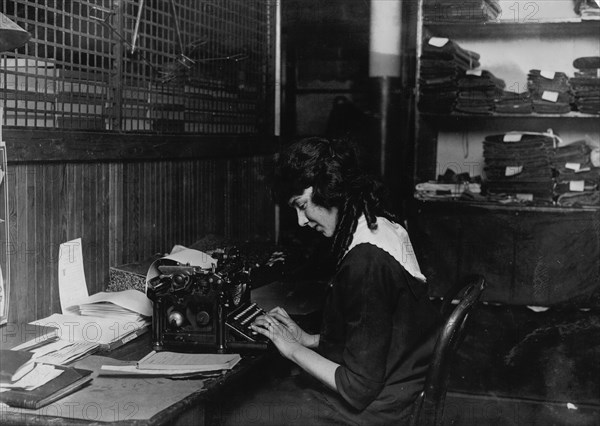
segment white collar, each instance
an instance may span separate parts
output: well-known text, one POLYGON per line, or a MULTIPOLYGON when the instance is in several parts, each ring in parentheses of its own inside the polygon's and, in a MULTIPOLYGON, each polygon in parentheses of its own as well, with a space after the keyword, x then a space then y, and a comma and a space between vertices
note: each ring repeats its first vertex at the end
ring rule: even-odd
POLYGON ((369 229, 364 214, 359 219, 352 241, 346 253, 356 246, 363 243, 368 243, 377 246, 388 253, 414 277, 420 281, 426 282, 426 278, 421 272, 414 250, 407 232, 401 225, 394 223, 383 217, 377 217, 377 229, 373 230, 369 229))

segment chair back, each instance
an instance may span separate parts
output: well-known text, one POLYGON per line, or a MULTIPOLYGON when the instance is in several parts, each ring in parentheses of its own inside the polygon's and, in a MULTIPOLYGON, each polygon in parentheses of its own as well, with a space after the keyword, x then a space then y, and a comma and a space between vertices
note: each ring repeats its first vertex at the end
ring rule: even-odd
MULTIPOLYGON (((410 421, 410 426, 436 426, 441 425, 449 375, 448 367, 452 359, 464 337, 465 326, 470 312, 479 300, 485 287, 485 278, 478 275, 469 280, 467 285, 459 288, 458 295, 463 294, 462 298, 446 319, 444 323, 434 349, 433 357, 429 367, 425 382, 424 389, 415 402, 414 411, 410 421)), ((451 300, 457 296, 456 291, 452 291, 444 297, 442 311, 450 305, 451 300)))

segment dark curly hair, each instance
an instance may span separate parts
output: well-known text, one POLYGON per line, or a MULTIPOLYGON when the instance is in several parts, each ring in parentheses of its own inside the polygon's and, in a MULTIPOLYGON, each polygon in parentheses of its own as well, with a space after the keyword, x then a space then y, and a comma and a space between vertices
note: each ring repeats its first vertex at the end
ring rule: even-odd
POLYGON ((338 268, 351 242, 360 216, 364 214, 369 228, 377 229, 377 215, 395 222, 399 219, 385 207, 386 194, 382 184, 376 179, 363 173, 360 167, 356 149, 348 140, 328 139, 320 137, 311 137, 296 141, 282 151, 276 158, 272 190, 276 200, 281 204, 287 204, 291 197, 301 195, 306 188, 313 186, 312 202, 328 209, 334 207, 338 209, 338 220, 332 240, 331 252, 338 268))

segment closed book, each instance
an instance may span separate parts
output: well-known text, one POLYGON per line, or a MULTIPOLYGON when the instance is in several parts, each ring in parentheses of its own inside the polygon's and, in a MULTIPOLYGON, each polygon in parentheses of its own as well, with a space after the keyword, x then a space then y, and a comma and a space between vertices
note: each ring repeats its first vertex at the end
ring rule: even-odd
POLYGON ((12 407, 31 409, 38 409, 64 397, 82 387, 87 383, 92 380, 91 370, 78 369, 73 367, 55 366, 55 368, 64 370, 59 376, 36 389, 29 391, 14 389, 0 393, 0 402, 4 403, 12 407))
POLYGON ((34 364, 32 361, 32 352, 7 350, 8 349, 0 349, 0 383, 9 383, 17 381, 33 368, 34 364))
POLYGON ((159 352, 153 351, 137 362, 137 368, 143 370, 174 370, 199 371, 197 372, 207 371, 228 370, 234 367, 241 359, 240 354, 210 354, 188 353, 183 353, 164 351, 159 352))

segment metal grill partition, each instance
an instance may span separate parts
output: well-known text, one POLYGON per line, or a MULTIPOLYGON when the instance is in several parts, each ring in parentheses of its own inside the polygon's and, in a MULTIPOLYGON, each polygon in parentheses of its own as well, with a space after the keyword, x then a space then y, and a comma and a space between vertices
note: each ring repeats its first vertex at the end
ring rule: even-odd
POLYGON ((33 35, 24 47, 0 55, 0 95, 4 108, 3 124, 8 127, 157 133, 220 134, 256 134, 265 132, 270 110, 268 104, 273 85, 273 36, 274 2, 270 0, 49 0, 32 2, 27 0, 0 0, 2 12, 33 35))

